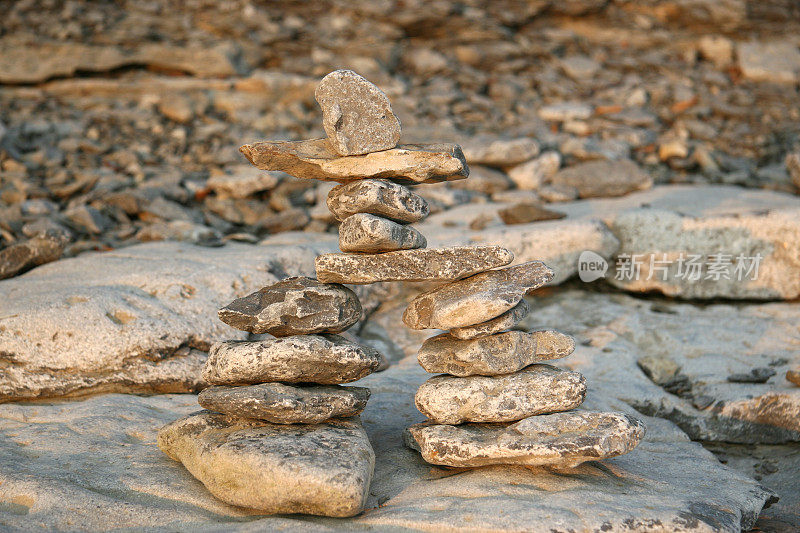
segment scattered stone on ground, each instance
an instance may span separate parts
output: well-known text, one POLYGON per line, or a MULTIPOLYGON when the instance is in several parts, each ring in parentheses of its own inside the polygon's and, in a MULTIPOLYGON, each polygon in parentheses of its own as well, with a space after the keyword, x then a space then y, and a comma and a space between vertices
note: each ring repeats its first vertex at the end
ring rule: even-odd
POLYGON ((0 250, 0 279, 9 278, 43 264, 57 260, 61 255, 67 240, 63 235, 47 232, 25 241, 11 245, 4 249, 0 250))
POLYGON ((388 219, 364 213, 357 213, 346 218, 339 227, 339 247, 343 252, 374 253, 423 248, 427 245, 425 237, 412 227, 399 224, 388 219))
POLYGON ((485 270, 509 264, 514 258, 513 254, 501 246, 489 245, 459 246, 398 251, 379 254, 352 254, 330 253, 319 255, 315 261, 317 277, 320 281, 327 283, 368 284, 383 281, 420 281, 460 279, 485 270))
POLYGON ((267 333, 277 336, 299 335, 318 333, 336 333, 346 330, 361 318, 362 310, 358 297, 349 289, 341 285, 320 283, 314 279, 306 277, 291 277, 262 288, 246 296, 235 300, 218 311, 220 320, 238 329, 257 334, 267 333))
POLYGON ((524 137, 513 139, 502 139, 486 137, 478 137, 461 143, 467 163, 499 167, 508 167, 525 162, 537 156, 540 149, 538 142, 533 139, 524 137))
POLYGON ((350 70, 337 70, 325 76, 316 88, 315 97, 323 111, 323 125, 332 146, 337 153, 344 156, 364 154, 394 148, 397 144, 401 134, 400 122, 394 114, 387 96, 376 86, 360 75, 350 70))
POLYGON ((520 190, 539 190, 541 186, 555 175, 561 164, 561 157, 559 153, 554 151, 548 151, 541 154, 539 157, 515 166, 508 169, 508 176, 520 190))
POLYGON ((458 377, 444 375, 433 377, 420 386, 415 396, 416 407, 433 423, 454 425, 466 422, 511 422, 532 416, 576 409, 583 401, 586 393, 586 382, 581 374, 542 364, 536 364, 514 373, 495 376, 480 376, 458 377))
POLYGON ((287 424, 309 424, 320 423, 332 418, 352 417, 361 413, 366 405, 370 394, 369 389, 361 387, 343 387, 334 385, 292 386, 279 383, 265 383, 256 385, 236 387, 214 386, 205 389, 198 395, 198 403, 206 409, 233 416, 267 421, 272 423, 287 424))
POLYGON ((381 355, 372 348, 350 341, 338 335, 295 335, 289 337, 256 341, 222 341, 212 345, 203 372, 203 379, 209 383, 224 385, 237 385, 270 382, 338 384, 355 381, 375 371, 381 363, 381 355))
POLYGON ((546 208, 539 204, 521 203, 497 211, 499 216, 506 225, 523 224, 534 222, 560 219, 566 216, 564 213, 546 208))
POLYGON ((327 197, 327 206, 339 221, 358 213, 365 213, 387 218, 399 223, 411 223, 418 222, 426 217, 429 212, 429 206, 425 200, 407 187, 385 180, 362 179, 338 185, 331 190, 327 197))
POLYGON ((578 192, 580 198, 611 197, 624 195, 637 191, 649 189, 653 184, 653 179, 635 163, 629 160, 619 160, 613 161, 600 160, 587 162, 560 170, 551 179, 553 185, 559 186, 574 187, 578 192))

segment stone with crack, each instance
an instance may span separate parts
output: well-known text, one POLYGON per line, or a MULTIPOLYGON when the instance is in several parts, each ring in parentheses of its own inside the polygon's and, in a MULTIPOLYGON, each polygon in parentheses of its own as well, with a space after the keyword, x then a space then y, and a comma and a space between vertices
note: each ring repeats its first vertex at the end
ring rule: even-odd
POLYGON ((323 126, 330 142, 336 152, 343 156, 363 154, 395 148, 401 135, 401 126, 399 120, 393 113, 389 99, 379 88, 360 75, 350 70, 341 69, 330 73, 321 80, 315 91, 315 97, 323 112, 323 126))
POLYGON ((401 250, 424 248, 427 243, 425 237, 415 229, 409 226, 399 224, 388 219, 364 213, 358 213, 346 218, 339 227, 339 247, 344 252, 371 253, 377 253, 401 250))
POLYGON ((261 142, 245 145, 239 149, 251 163, 262 170, 275 170, 285 172, 297 178, 344 182, 354 180, 372 178, 385 178, 404 183, 433 183, 467 178, 469 170, 460 147, 454 144, 406 144, 387 150, 354 156, 341 156, 334 151, 326 138, 313 140, 261 142))
POLYGON ((361 318, 362 310, 358 297, 349 289, 341 285, 321 283, 311 278, 298 276, 287 278, 234 301, 219 310, 219 318, 227 324, 241 330, 256 334, 267 333, 276 336, 282 336, 321 333, 337 333, 345 330, 354 324, 361 318))
POLYGON ((586 393, 586 381, 580 373, 559 369, 550 365, 536 364, 516 373, 496 376, 480 376, 456 377, 444 375, 432 377, 420 386, 415 396, 415 402, 418 409, 434 423, 455 425, 467 422, 489 423, 494 422, 511 422, 532 416, 576 409, 583 401, 586 393))
POLYGON ((377 179, 361 179, 338 185, 331 189, 327 197, 327 207, 339 221, 357 213, 366 213, 387 218, 399 223, 412 223, 422 221, 429 213, 429 206, 426 200, 407 187, 387 180, 377 179))
POLYGON ((470 424, 458 426, 424 423, 411 426, 405 436, 407 445, 419 451, 428 463, 456 467, 470 467, 514 464, 518 465, 572 468, 584 462, 601 460, 628 453, 636 447, 645 435, 646 429, 644 423, 631 415, 607 412, 575 411, 529 417, 510 425, 488 424, 470 424))
POLYGON ((234 387, 224 386, 214 386, 204 389, 198 396, 198 403, 208 410, 233 416, 260 420, 281 424, 310 424, 323 422, 332 418, 345 418, 355 416, 362 412, 368 401, 370 393, 369 388, 359 387, 344 387, 336 385, 295 386, 278 383, 265 383, 256 385, 234 387))
POLYGON ((444 373, 456 376, 485 375, 499 375, 515 372, 534 363, 566 357, 574 351, 575 343, 573 337, 551 330, 543 330, 534 332, 510 331, 493 335, 464 340, 457 339, 447 333, 429 338, 422 345, 418 354, 418 362, 428 373, 444 373))
POLYGON ((483 272, 462 280, 445 285, 419 295, 410 303, 403 316, 404 323, 413 329, 437 328, 446 330, 458 327, 472 326, 493 319, 515 307, 522 299, 527 291, 540 287, 553 279, 555 273, 541 261, 532 261, 502 269, 483 272))
POLYGON ((473 245, 396 251, 379 254, 361 254, 329 253, 318 256, 315 261, 317 276, 320 281, 330 283, 369 284, 381 281, 447 281, 460 279, 485 270, 509 264, 513 259, 513 254, 501 246, 489 245, 473 245))
POLYGON ((475 325, 450 329, 450 335, 458 339, 465 340, 492 335, 512 328, 528 315, 529 310, 529 306, 523 298, 515 307, 495 318, 475 325))
POLYGON ((232 385, 272 382, 333 384, 345 383, 357 380, 375 371, 381 365, 382 355, 370 347, 349 341, 338 335, 297 335, 289 337, 256 341, 225 341, 216 343, 211 347, 203 372, 203 379, 211 384, 232 385))
POLYGON ((258 510, 268 514, 299 513, 348 518, 361 512, 365 504, 374 467, 375 456, 364 429, 357 418, 332 421, 324 424, 302 425, 279 425, 201 410, 169 424, 158 433, 158 447, 171 458, 182 463, 214 496, 229 504, 258 510))

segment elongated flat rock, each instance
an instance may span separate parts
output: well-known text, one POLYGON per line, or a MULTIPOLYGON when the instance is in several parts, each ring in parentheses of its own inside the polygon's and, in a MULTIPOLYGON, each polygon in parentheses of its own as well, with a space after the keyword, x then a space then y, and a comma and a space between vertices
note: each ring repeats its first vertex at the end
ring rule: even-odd
POLYGON ((378 152, 355 156, 340 156, 333 149, 326 138, 316 140, 260 142, 241 146, 240 150, 252 164, 261 169, 282 171, 299 178, 332 181, 347 181, 368 178, 386 178, 405 183, 432 183, 467 178, 469 170, 460 147, 454 144, 409 144, 378 152))
POLYGON ((324 77, 316 88, 315 97, 323 112, 323 126, 334 149, 341 155, 356 155, 395 148, 401 134, 400 122, 394 114, 388 97, 376 86, 355 72, 342 69, 330 73, 324 77))
POLYGON ((522 299, 527 291, 540 287, 554 278, 554 272, 541 261, 531 261, 511 267, 479 273, 469 278, 445 285, 419 295, 409 305, 403 315, 403 320, 411 329, 422 329, 435 328, 447 330, 453 328, 475 325, 493 319, 515 307, 522 299))
POLYGON ((427 242, 424 236, 411 226, 402 225, 388 219, 368 214, 359 213, 351 216, 344 220, 339 228, 339 247, 344 252, 378 253, 401 250, 425 248, 427 242))
POLYGON ((429 373, 442 373, 458 376, 510 374, 537 362, 562 358, 571 354, 575 346, 574 338, 553 330, 544 330, 532 332, 512 331, 466 340, 457 339, 448 334, 437 335, 426 340, 422 345, 418 353, 419 364, 429 373))
POLYGON ((406 445, 421 452, 424 460, 432 464, 459 467, 473 467, 504 464, 572 468, 586 461, 601 460, 625 454, 634 449, 644 437, 646 430, 645 424, 632 416, 620 413, 581 411, 574 411, 530 417, 510 425, 489 424, 470 424, 459 426, 424 423, 411 426, 406 435, 406 445))
POLYGON ((361 318, 362 310, 358 297, 349 288, 339 285, 321 283, 311 278, 303 277, 291 277, 265 287, 244 297, 237 299, 218 311, 220 320, 238 329, 258 334, 267 333, 277 336, 297 335, 327 332, 334 333, 343 331, 357 322, 361 318))
POLYGON ((234 416, 267 421, 272 423, 287 424, 303 423, 308 424, 323 422, 332 418, 343 418, 356 416, 362 412, 370 396, 370 389, 363 387, 343 387, 335 385, 303 386, 295 386, 278 383, 267 383, 257 385, 233 387, 225 386, 213 386, 205 389, 198 395, 198 404, 209 410, 234 416))
POLYGON ((425 199, 411 191, 408 187, 385 180, 375 179, 361 179, 338 185, 329 192, 327 199, 327 206, 337 219, 342 220, 356 213, 366 213, 384 217, 400 223, 412 223, 420 221, 429 214, 429 205, 425 199))
POLYGON ((458 339, 465 340, 488 336, 505 331, 515 326, 528 315, 529 307, 523 298, 515 307, 495 318, 479 324, 457 328, 452 328, 449 333, 452 336, 458 339))
POLYGON ((509 264, 513 259, 513 254, 503 247, 492 245, 477 245, 427 249, 405 250, 380 254, 342 254, 332 253, 319 255, 315 261, 318 280, 330 283, 367 284, 383 281, 421 281, 436 280, 447 281, 460 279, 485 270, 509 264))
POLYGON ((215 343, 211 348, 203 372, 203 379, 209 383, 223 385, 236 385, 272 382, 338 384, 355 381, 373 372, 381 365, 382 356, 371 347, 351 342, 338 335, 298 335, 290 337, 257 341, 227 341, 215 343))
POLYGON ((206 411, 200 411, 173 422, 158 431, 158 447, 171 458, 182 463, 216 497, 229 504, 258 510, 267 514, 299 513, 336 517, 353 516, 363 511, 374 467, 375 456, 364 429, 357 418, 332 421, 324 424, 304 425, 279 425, 206 411))
POLYGON ((460 424, 466 422, 511 422, 535 415, 564 411, 576 408, 583 402, 586 392, 586 380, 580 373, 564 370, 548 365, 538 364, 516 373, 497 376, 472 376, 468 377, 436 376, 429 379, 419 388, 415 396, 415 402, 418 409, 433 422, 443 424, 460 424))

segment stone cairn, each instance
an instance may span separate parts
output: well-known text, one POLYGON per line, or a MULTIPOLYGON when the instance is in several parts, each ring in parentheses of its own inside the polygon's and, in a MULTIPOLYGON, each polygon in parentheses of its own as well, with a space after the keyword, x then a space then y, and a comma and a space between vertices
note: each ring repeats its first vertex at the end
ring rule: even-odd
POLYGON ((241 146, 242 153, 259 169, 283 171, 297 177, 340 182, 329 192, 327 207, 340 222, 339 253, 322 254, 315 259, 317 278, 291 277, 236 300, 219 311, 220 320, 252 334, 271 334, 272 339, 222 342, 212 345, 202 378, 213 386, 202 391, 197 401, 206 409, 165 426, 159 433, 159 447, 172 458, 179 461, 217 497, 230 504, 257 509, 266 513, 301 513, 344 517, 362 512, 374 468, 374 454, 358 417, 370 396, 367 388, 340 386, 376 371, 384 360, 378 352, 337 335, 360 320, 362 309, 356 294, 342 284, 360 285, 386 281, 438 281, 447 283, 414 298, 402 318, 410 328, 450 330, 424 342, 418 358, 425 371, 445 374, 429 379, 418 391, 415 404, 431 420, 410 427, 405 440, 431 464, 463 467, 502 464, 574 466, 582 462, 625 454, 636 446, 644 433, 644 424, 624 414, 571 411, 582 403, 586 390, 583 375, 539 363, 571 354, 575 341, 557 331, 520 332, 511 329, 529 313, 523 295, 553 279, 553 272, 538 260, 508 267, 515 257, 508 249, 490 244, 428 249, 425 237, 409 225, 428 216, 428 203, 406 186, 467 178, 469 171, 461 149, 455 144, 398 145, 401 129, 385 93, 353 71, 339 70, 324 77, 316 91, 327 139, 263 142, 241 146))

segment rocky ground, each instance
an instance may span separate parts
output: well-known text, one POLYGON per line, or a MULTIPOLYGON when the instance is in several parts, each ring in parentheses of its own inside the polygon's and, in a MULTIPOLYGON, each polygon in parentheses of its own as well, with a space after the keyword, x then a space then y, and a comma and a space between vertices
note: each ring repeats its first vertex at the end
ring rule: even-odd
POLYGON ((541 259, 555 270, 555 280, 533 298, 523 329, 555 328, 575 336, 580 346, 564 365, 588 376, 588 405, 640 413, 649 425, 646 440, 630 455, 563 474, 491 468, 467 471, 432 468, 401 444, 401 429, 423 418, 413 407, 413 394, 425 378, 415 353, 428 334, 399 326, 402 310, 424 286, 387 283, 355 288, 367 313, 351 334, 384 353, 393 365, 357 383, 374 390, 363 419, 378 458, 368 510, 352 527, 428 528, 457 522, 468 528, 522 528, 548 517, 547 530, 600 529, 733 531, 755 525, 765 532, 800 529, 800 491, 796 479, 800 437, 800 388, 785 380, 786 371, 800 366, 800 99, 800 8, 792 1, 618 0, 466 2, 261 2, 111 3, 23 1, 0 5, 0 279, 0 333, 0 524, 10 529, 184 528, 218 530, 282 527, 318 530, 343 526, 336 520, 255 517, 220 503, 155 447, 155 430, 197 403, 192 395, 137 396, 131 393, 191 393, 202 387, 199 374, 211 342, 247 336, 216 320, 217 307, 288 275, 312 275, 314 256, 337 249, 336 223, 324 203, 331 185, 253 169, 237 150, 241 144, 266 139, 301 139, 325 135, 313 91, 321 76, 337 68, 352 68, 385 89, 403 126, 402 142, 461 142, 472 172, 467 181, 417 187, 436 213, 418 227, 431 247, 481 242, 509 247, 519 262, 541 259), (676 254, 763 256, 758 279, 688 281, 672 268, 663 275, 617 280, 620 256, 676 254), (607 278, 588 285, 575 279, 580 254, 588 250, 610 263, 607 278))

